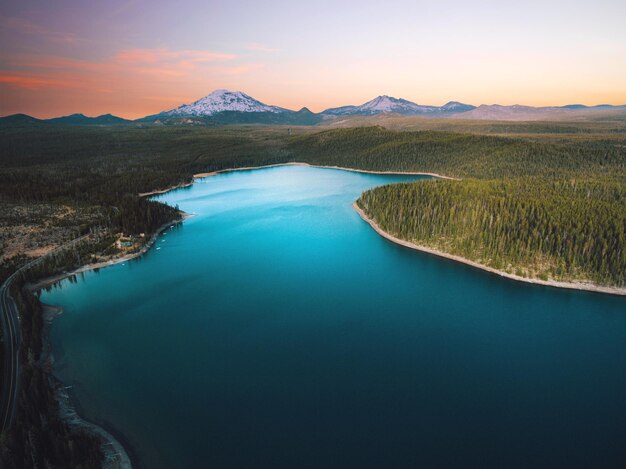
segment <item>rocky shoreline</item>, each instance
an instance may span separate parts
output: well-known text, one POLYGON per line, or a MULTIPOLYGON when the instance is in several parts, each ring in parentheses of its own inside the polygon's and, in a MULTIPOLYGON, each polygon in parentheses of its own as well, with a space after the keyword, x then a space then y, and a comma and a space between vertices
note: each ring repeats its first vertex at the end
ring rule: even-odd
MULTIPOLYGON (((85 431, 98 437, 102 442, 101 449, 104 455, 103 469, 129 469, 133 468, 132 448, 127 444, 122 444, 123 437, 117 437, 102 425, 90 421, 81 416, 77 405, 71 395, 70 386, 66 386, 54 373, 54 357, 50 337, 50 330, 53 320, 62 314, 62 307, 40 303, 42 307, 44 324, 42 332, 42 355, 39 363, 49 376, 49 383, 52 388, 59 407, 59 416, 72 428, 79 431, 85 431)), ((36 283, 26 286, 30 291, 34 292, 54 284, 64 279, 87 271, 101 268, 137 258, 146 253, 154 244, 160 234, 168 228, 176 225, 192 216, 181 211, 181 219, 169 222, 161 226, 138 252, 100 263, 88 264, 72 271, 42 279, 36 283)))

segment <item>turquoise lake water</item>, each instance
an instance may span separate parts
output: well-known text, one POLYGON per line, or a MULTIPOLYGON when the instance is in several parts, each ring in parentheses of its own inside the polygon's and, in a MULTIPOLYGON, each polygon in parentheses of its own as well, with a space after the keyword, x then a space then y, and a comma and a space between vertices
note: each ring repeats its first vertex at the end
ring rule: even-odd
POLYGON ((511 281, 446 260, 393 245, 376 234, 350 207, 366 188, 416 177, 386 176, 295 166, 220 174, 158 198, 197 215, 165 233, 143 258, 66 280, 40 298, 46 303, 62 305, 65 313, 53 322, 52 337, 59 377, 71 385, 84 415, 119 432, 146 468, 241 467, 304 468, 463 467, 626 467, 626 298, 549 288, 511 281))

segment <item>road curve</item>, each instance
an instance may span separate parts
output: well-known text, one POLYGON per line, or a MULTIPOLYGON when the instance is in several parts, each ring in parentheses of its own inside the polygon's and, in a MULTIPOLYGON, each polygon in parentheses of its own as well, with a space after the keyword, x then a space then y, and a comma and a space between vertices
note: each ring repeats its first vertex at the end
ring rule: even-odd
POLYGON ((85 234, 24 265, 7 278, 0 288, 0 325, 2 332, 2 345, 4 350, 2 368, 2 388, 0 404, 0 433, 9 429, 13 423, 18 392, 19 378, 19 362, 21 334, 18 309, 10 293, 10 289, 14 280, 47 257, 66 248, 74 245, 90 236, 85 234))
POLYGON ((18 387, 19 368, 20 330, 16 304, 10 296, 10 288, 12 283, 15 278, 16 272, 6 280, 4 284, 0 287, 0 307, 1 311, 0 318, 3 334, 3 347, 4 349, 3 360, 2 396, 1 421, 0 431, 5 431, 11 426, 15 412, 15 405, 18 387))

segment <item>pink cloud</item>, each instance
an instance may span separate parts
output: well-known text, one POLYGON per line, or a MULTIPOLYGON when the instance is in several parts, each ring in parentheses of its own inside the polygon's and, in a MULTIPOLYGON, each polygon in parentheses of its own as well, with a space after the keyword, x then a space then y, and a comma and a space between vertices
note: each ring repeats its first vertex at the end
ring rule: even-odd
POLYGON ((71 87, 71 84, 58 78, 49 77, 38 75, 21 74, 19 73, 8 71, 0 71, 0 84, 4 84, 26 89, 57 88, 62 88, 71 87))
POLYGON ((69 32, 54 31, 43 27, 35 23, 22 19, 13 17, 1 16, 0 14, 0 28, 17 34, 21 34, 39 36, 48 41, 67 44, 79 42, 81 40, 76 34, 69 32))
POLYGON ((260 69, 264 67, 264 64, 258 63, 251 64, 245 64, 237 66, 231 66, 227 67, 221 66, 214 68, 215 72, 220 74, 229 76, 238 75, 243 75, 260 69))
POLYGON ((84 60, 55 56, 17 54, 0 56, 0 62, 5 70, 5 77, 23 77, 12 79, 7 78, 1 82, 11 86, 28 88, 48 86, 52 88, 71 86, 71 82, 77 82, 76 87, 83 87, 85 83, 119 79, 130 81, 151 80, 161 81, 173 78, 182 78, 205 74, 227 75, 240 74, 260 68, 258 64, 240 64, 227 66, 222 63, 235 60, 236 55, 203 50, 173 50, 161 48, 162 49, 127 49, 121 50, 108 59, 98 60, 84 60), (58 79, 61 75, 64 79, 58 79), (27 76, 23 75, 27 71, 27 76))
POLYGON ((76 70, 87 71, 101 71, 111 64, 105 62, 87 61, 55 56, 27 55, 12 55, 1 57, 1 61, 6 65, 22 69, 27 68, 39 70, 44 69, 76 70))
POLYGON ((184 62, 199 63, 218 62, 232 60, 236 58, 234 55, 209 51, 199 50, 178 50, 174 51, 169 49, 143 49, 135 48, 120 51, 116 55, 116 61, 123 63, 133 62, 138 63, 152 64, 165 63, 177 63, 184 62))
POLYGON ((0 113, 25 112, 42 116, 78 112, 93 113, 118 112, 129 117, 137 117, 154 113, 194 100, 218 87, 222 87, 240 77, 250 76, 264 65, 260 63, 244 63, 232 54, 203 50, 141 49, 122 49, 103 59, 83 59, 37 54, 0 53, 0 92, 8 98, 0 102, 0 113))

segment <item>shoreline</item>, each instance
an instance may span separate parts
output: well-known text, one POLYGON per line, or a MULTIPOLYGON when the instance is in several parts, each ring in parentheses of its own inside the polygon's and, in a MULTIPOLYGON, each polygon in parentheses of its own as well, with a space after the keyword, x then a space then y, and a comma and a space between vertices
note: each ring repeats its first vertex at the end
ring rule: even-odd
POLYGON ((42 354, 40 362, 45 371, 55 399, 58 404, 58 415, 71 428, 78 431, 83 431, 99 437, 101 442, 100 448, 104 454, 103 469, 132 469, 132 461, 137 460, 129 444, 124 444, 125 440, 108 425, 98 424, 82 416, 78 402, 72 395, 71 386, 65 386, 64 382, 54 373, 55 358, 53 353, 50 335, 50 329, 54 320, 63 314, 63 307, 47 304, 40 301, 43 316, 42 343, 42 354))
MULTIPOLYGON (((122 434, 106 423, 90 421, 81 415, 79 403, 72 395, 65 384, 54 372, 54 358, 50 336, 50 327, 55 318, 62 314, 62 307, 45 304, 39 301, 44 312, 44 319, 45 325, 42 331, 42 339, 45 356, 50 368, 49 375, 55 398, 59 406, 59 417, 65 421, 70 427, 96 435, 102 440, 102 449, 104 456, 103 469, 132 469, 133 463, 137 463, 137 456, 134 450, 122 434)), ((137 258, 145 254, 155 243, 161 233, 165 230, 181 223, 194 215, 180 211, 182 218, 165 223, 159 227, 144 246, 137 252, 103 262, 93 263, 84 265, 72 271, 45 278, 34 284, 26 286, 31 292, 35 292, 68 278, 84 272, 113 265, 137 258)))
POLYGON ((569 282, 553 280, 545 280, 523 277, 495 269, 457 255, 446 253, 442 251, 413 243, 396 237, 385 231, 372 219, 368 217, 355 201, 352 206, 361 218, 382 237, 391 242, 400 246, 451 260, 512 280, 532 284, 558 288, 591 292, 622 296, 626 296, 626 287, 612 287, 580 282, 569 282))
MULTIPOLYGON (((193 175, 193 179, 199 179, 214 176, 218 174, 239 171, 245 171, 284 166, 304 166, 323 169, 333 169, 361 173, 391 175, 402 175, 429 176, 442 179, 457 180, 461 179, 435 173, 425 172, 382 171, 358 169, 338 166, 316 165, 303 162, 288 162, 286 163, 279 163, 267 165, 236 168, 231 168, 210 172, 198 173, 193 175)), ((162 193, 179 188, 177 187, 174 187, 158 193, 162 193)))
POLYGON ((181 219, 168 222, 159 227, 144 246, 139 251, 106 261, 86 264, 71 271, 51 276, 40 280, 33 284, 28 284, 27 288, 32 292, 40 290, 67 278, 89 271, 103 268, 128 261, 139 257, 145 254, 152 246, 156 241, 159 235, 168 228, 180 224, 185 220, 194 216, 181 211, 181 219))
POLYGON ((103 443, 101 447, 104 454, 103 469, 132 469, 135 458, 131 458, 130 454, 134 454, 131 446, 126 441, 123 445, 124 438, 119 433, 109 429, 107 425, 90 421, 81 415, 80 408, 77 401, 68 388, 57 376, 53 374, 52 379, 55 383, 55 397, 59 405, 59 411, 61 418, 67 422, 70 427, 96 435, 102 439, 103 443))
POLYGON ((136 194, 140 197, 149 197, 153 195, 161 195, 173 190, 189 187, 193 185, 196 179, 208 178, 220 174, 239 171, 247 171, 277 167, 288 166, 303 166, 324 169, 331 169, 368 174, 395 175, 420 176, 428 176, 440 179, 457 180, 461 179, 436 173, 424 172, 415 172, 366 170, 337 166, 319 165, 315 165, 303 162, 288 162, 286 163, 280 163, 258 166, 251 166, 236 168, 230 168, 208 172, 197 173, 192 175, 193 181, 188 183, 182 183, 160 190, 155 190, 148 192, 136 194))
POLYGON ((181 188, 189 187, 193 184, 193 180, 192 182, 186 183, 180 183, 174 186, 171 186, 165 189, 159 190, 155 190, 143 193, 136 194, 140 197, 148 197, 154 195, 162 194, 170 191, 173 190, 181 188))

